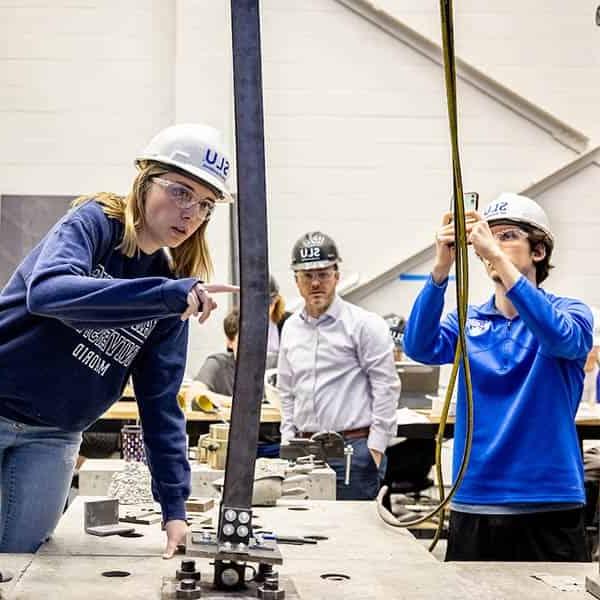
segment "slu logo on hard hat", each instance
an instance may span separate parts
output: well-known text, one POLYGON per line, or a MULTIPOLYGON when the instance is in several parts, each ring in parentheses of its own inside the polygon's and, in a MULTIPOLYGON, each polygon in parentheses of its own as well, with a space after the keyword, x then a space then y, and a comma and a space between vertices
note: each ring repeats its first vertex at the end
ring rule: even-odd
POLYGON ((225 156, 219 154, 217 151, 207 147, 202 162, 202 166, 223 179, 227 178, 230 167, 230 163, 225 156))
POLYGON ((319 246, 324 243, 325 239, 323 235, 316 233, 311 234, 307 234, 306 238, 303 241, 303 245, 308 248, 311 248, 315 246, 319 246))
POLYGON ((484 212, 484 218, 488 220, 492 217, 505 215, 508 211, 509 202, 505 201, 501 201, 489 205, 484 212))
POLYGON ((320 259, 320 247, 305 247, 300 249, 300 255, 302 259, 309 259, 316 260, 320 259))

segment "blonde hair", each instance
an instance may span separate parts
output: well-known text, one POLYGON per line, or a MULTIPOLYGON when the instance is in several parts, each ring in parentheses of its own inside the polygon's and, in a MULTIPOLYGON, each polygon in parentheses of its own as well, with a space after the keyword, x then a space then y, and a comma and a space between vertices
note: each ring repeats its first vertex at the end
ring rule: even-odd
POLYGON ((276 299, 272 306, 271 320, 275 323, 279 323, 283 317, 285 313, 285 302, 283 297, 278 293, 276 299))
MULTIPOLYGON (((107 217, 120 221, 124 226, 123 238, 117 247, 124 255, 131 258, 137 254, 140 250, 138 243, 138 231, 145 225, 144 206, 147 191, 152 178, 175 170, 159 163, 147 162, 140 165, 138 174, 135 178, 130 193, 125 197, 109 192, 102 192, 91 195, 80 196, 72 202, 72 207, 77 207, 89 201, 94 200, 100 204, 107 217)), ((167 250, 170 260, 170 265, 173 272, 177 277, 198 277, 206 282, 214 272, 206 237, 206 231, 209 221, 205 220, 197 230, 178 247, 167 250)))

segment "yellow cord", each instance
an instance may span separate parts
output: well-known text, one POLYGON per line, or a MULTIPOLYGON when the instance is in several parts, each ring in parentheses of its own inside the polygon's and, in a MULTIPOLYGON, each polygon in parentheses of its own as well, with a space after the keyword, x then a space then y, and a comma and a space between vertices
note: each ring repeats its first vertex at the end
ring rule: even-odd
POLYGON ((441 512, 436 533, 429 550, 433 550, 440 536, 444 522, 444 510, 461 484, 468 465, 472 444, 473 422, 473 405, 471 376, 466 344, 465 329, 468 306, 468 252, 462 180, 458 139, 458 125, 452 0, 440 0, 445 80, 452 152, 454 208, 456 267, 456 292, 459 333, 454 362, 441 415, 436 441, 436 469, 440 498, 438 506, 428 513, 411 521, 398 521, 382 507, 382 499, 387 491, 386 487, 382 488, 377 499, 377 509, 384 522, 397 527, 413 527, 431 519, 441 512), (467 416, 465 445, 460 467, 454 483, 446 497, 444 489, 441 462, 441 451, 449 409, 453 394, 458 370, 461 365, 463 369, 466 391, 467 416))

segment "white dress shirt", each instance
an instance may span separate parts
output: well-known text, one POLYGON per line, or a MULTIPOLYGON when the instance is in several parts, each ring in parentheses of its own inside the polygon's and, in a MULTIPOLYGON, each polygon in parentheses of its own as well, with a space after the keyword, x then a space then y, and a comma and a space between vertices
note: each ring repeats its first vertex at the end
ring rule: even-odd
POLYGON ((393 343, 385 321, 377 315, 347 302, 336 296, 327 311, 317 319, 310 317, 303 308, 288 319, 282 333, 278 363, 278 387, 281 399, 282 415, 281 430, 283 444, 300 432, 339 431, 369 427, 368 447, 383 452, 396 432, 396 412, 400 390, 400 383, 395 367, 393 355, 393 343))

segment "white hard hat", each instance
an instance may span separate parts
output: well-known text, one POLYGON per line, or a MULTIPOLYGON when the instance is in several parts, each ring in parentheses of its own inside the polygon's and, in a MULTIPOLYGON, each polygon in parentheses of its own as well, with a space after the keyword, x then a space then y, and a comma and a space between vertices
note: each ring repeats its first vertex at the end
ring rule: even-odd
POLYGON ((554 242, 554 237, 551 231, 548 217, 543 209, 533 200, 525 196, 513 193, 504 192, 499 195, 498 198, 486 206, 483 212, 483 219, 491 224, 504 221, 527 224, 540 230, 546 234, 552 243, 554 242))
POLYGON ((228 177, 231 170, 231 162, 227 151, 224 146, 221 133, 217 129, 201 124, 178 124, 166 128, 159 132, 136 158, 135 162, 138 166, 145 161, 153 161, 170 166, 212 186, 222 193, 221 201, 229 202, 233 201, 228 184, 228 177))

